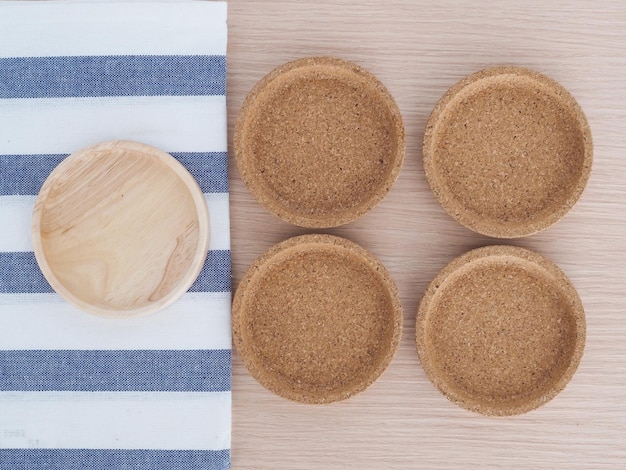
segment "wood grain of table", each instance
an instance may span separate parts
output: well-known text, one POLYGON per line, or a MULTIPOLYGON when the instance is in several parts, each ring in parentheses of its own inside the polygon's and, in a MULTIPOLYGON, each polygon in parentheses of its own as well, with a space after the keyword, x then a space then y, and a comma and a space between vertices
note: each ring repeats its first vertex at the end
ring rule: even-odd
POLYGON ((268 247, 293 235, 312 232, 284 223, 260 207, 243 185, 233 162, 232 133, 240 105, 251 87, 271 69, 289 60, 312 55, 333 55, 356 62, 377 75, 395 97, 404 118, 407 140, 405 164, 393 189, 376 208, 357 221, 335 229, 320 231, 347 237, 371 251, 387 266, 399 289, 404 310, 404 331, 399 349, 389 368, 373 386, 350 400, 329 405, 301 405, 273 395, 254 380, 234 352, 232 462, 234 469, 295 469, 524 468, 626 468, 626 50, 626 4, 622 1, 512 1, 490 2, 454 1, 271 1, 233 0, 229 1, 228 93, 233 279, 235 288, 248 265, 268 247), (446 263, 471 248, 503 242, 529 248, 548 256, 564 270, 580 293, 587 315, 587 343, 583 360, 573 380, 561 394, 540 409, 512 418, 487 418, 466 411, 446 400, 429 382, 419 364, 414 341, 415 310, 427 284, 446 263), (580 201, 562 221, 535 236, 507 241, 485 238, 462 227, 443 211, 427 186, 422 165, 421 143, 428 114, 445 91, 464 76, 485 67, 503 64, 527 66, 555 78, 575 96, 588 117, 594 140, 594 164, 588 186, 580 201))

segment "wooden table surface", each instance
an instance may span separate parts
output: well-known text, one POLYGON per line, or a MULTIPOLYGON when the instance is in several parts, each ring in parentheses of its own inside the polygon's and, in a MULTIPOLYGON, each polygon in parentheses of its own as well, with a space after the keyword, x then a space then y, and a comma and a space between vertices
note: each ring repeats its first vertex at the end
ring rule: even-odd
POLYGON ((229 1, 228 102, 231 161, 231 197, 233 278, 235 288, 249 264, 268 247, 290 236, 310 232, 282 222, 260 207, 243 185, 233 163, 232 133, 240 105, 251 87, 271 69, 289 60, 310 55, 333 55, 356 62, 377 75, 394 96, 403 115, 407 135, 406 158, 399 179, 387 197, 376 208, 357 221, 326 232, 347 237, 373 252, 389 269, 399 289, 404 310, 404 332, 399 349, 389 368, 370 389, 344 402, 321 406, 296 404, 271 394, 251 377, 235 352, 233 356, 233 410, 232 461, 234 469, 265 469, 552 468, 626 468, 626 4, 622 1, 504 1, 500 2, 395 0, 229 1), (429 281, 450 260, 473 247, 501 243, 464 229, 443 211, 428 188, 423 172, 421 146, 426 121, 435 103, 450 86, 469 73, 501 63, 528 66, 553 77, 572 92, 589 118, 595 147, 593 172, 581 200, 562 221, 535 236, 505 242, 526 247, 548 256, 564 270, 578 290, 587 312, 587 345, 581 365, 569 386, 546 406, 515 418, 487 418, 468 412, 447 401, 429 382, 419 364, 414 343, 416 307, 429 281))

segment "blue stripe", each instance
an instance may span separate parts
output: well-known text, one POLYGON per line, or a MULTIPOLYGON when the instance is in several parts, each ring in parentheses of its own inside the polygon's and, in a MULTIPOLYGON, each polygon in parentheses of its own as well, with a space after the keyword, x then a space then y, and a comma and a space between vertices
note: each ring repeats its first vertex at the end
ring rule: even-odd
POLYGON ((190 173, 197 181, 203 193, 223 193, 228 192, 229 188, 228 181, 228 156, 227 152, 174 152, 170 154, 179 161, 190 173))
POLYGON ((154 392, 158 391, 179 392, 218 392, 231 390, 231 350, 219 350, 8 350, 0 351, 0 391, 112 391, 116 392, 129 391, 154 392))
MULTIPOLYGON (((33 252, 0 252, 0 293, 50 293, 54 291, 43 275, 40 270, 33 252)), ((212 250, 208 252, 207 258, 199 276, 189 290, 195 292, 229 292, 231 288, 230 271, 231 273, 230 250, 212 250)))
MULTIPOLYGON (((31 154, 11 155, 5 154, 0 156, 0 195, 37 195, 45 180, 56 166, 69 155, 65 154, 31 154)), ((204 193, 217 193, 228 192, 228 177, 227 152, 174 152, 170 154, 177 159, 190 173, 196 180, 204 193)))
POLYGON ((0 449, 0 469, 5 470, 154 470, 226 470, 230 468, 230 453, 229 449, 219 450, 155 450, 133 449, 128 450, 120 449, 50 449, 20 448, 18 449, 0 449))
POLYGON ((0 58, 0 98, 50 98, 73 97, 218 95, 225 95, 226 87, 226 57, 221 55, 125 55, 123 56, 92 56, 0 58))
POLYGON ((43 275, 38 265, 33 252, 0 252, 0 293, 52 293, 54 291, 43 275))
POLYGON ((196 280, 189 290, 191 292, 231 292, 231 254, 229 250, 209 250, 206 262, 201 272, 196 280))

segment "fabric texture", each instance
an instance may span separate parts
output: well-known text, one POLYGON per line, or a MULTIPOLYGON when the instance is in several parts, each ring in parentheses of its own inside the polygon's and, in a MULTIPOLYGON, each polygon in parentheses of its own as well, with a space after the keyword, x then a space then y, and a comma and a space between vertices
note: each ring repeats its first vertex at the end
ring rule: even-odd
POLYGON ((226 116, 226 2, 184 1, 88 2, 74 1, 0 2, 0 470, 26 469, 189 470, 230 468, 231 399, 231 343, 230 320, 231 281, 226 116), (204 192, 210 215, 210 245, 206 262, 197 280, 183 297, 163 310, 147 316, 118 320, 98 317, 79 311, 56 294, 41 274, 33 253, 30 225, 36 195, 50 172, 68 155, 84 147, 108 140, 132 140, 148 144, 170 153, 187 168, 204 192))

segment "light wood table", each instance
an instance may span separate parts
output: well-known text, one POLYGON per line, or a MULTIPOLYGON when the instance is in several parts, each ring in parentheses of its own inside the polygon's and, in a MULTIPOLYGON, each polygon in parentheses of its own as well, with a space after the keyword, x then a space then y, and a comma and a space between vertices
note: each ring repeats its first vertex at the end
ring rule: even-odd
POLYGON ((368 390, 344 402, 324 406, 298 405, 269 393, 250 376, 235 352, 233 356, 233 425, 232 460, 234 469, 263 469, 554 468, 626 468, 626 4, 622 1, 504 1, 500 2, 448 1, 251 1, 229 1, 228 102, 231 161, 232 245, 234 288, 251 261, 276 242, 309 231, 285 224, 259 206, 242 184, 232 160, 232 130, 244 96, 262 76, 285 61, 309 55, 333 55, 356 62, 377 75, 395 97, 403 115, 407 134, 406 161, 396 185, 379 206, 358 221, 326 232, 345 236, 370 250, 387 266, 398 286, 405 313, 404 332, 397 355, 383 376, 368 390), (423 175, 421 145, 425 124, 433 105, 449 87, 464 76, 485 67, 502 64, 525 65, 552 76, 573 93, 588 116, 596 146, 592 176, 581 200, 563 220, 538 235, 506 242, 535 250, 549 257, 564 270, 580 293, 587 315, 587 346, 580 368, 567 388, 547 405, 528 414, 510 418, 486 418, 464 410, 447 401, 428 381, 418 361, 414 343, 414 327, 416 308, 427 284, 447 262, 469 249, 499 242, 466 230, 443 212, 430 191, 423 175))

